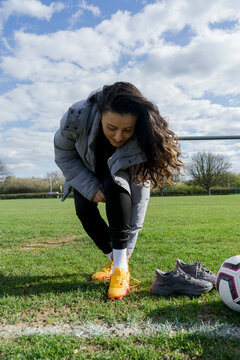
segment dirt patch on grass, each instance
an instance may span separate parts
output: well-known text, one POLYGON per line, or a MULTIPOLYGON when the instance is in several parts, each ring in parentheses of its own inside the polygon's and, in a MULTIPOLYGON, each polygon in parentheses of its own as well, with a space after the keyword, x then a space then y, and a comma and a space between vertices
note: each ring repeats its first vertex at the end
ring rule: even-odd
POLYGON ((19 322, 22 324, 30 323, 31 325, 36 327, 39 326, 44 326, 48 325, 52 323, 56 323, 61 316, 63 320, 64 321, 68 321, 68 317, 69 313, 73 310, 71 308, 66 306, 61 306, 63 307, 55 308, 49 308, 51 309, 46 308, 41 310, 29 310, 24 312, 20 312, 18 315, 19 322))
POLYGON ((76 242, 76 238, 77 240, 85 235, 66 235, 59 238, 45 239, 41 239, 37 238, 29 240, 30 241, 19 249, 22 250, 39 250, 47 248, 54 248, 66 245, 74 244, 76 242))

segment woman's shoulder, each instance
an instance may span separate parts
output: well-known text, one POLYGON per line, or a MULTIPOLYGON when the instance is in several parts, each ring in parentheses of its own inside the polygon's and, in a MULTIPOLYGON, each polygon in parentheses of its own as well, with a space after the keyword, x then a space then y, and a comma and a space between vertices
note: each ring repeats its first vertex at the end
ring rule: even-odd
POLYGON ((68 131, 73 131, 76 133, 87 130, 88 126, 91 125, 92 122, 96 111, 93 111, 94 104, 91 103, 86 99, 77 102, 70 106, 66 114, 65 115, 64 120, 62 123, 63 130, 68 131))
POLYGON ((74 103, 70 106, 70 109, 76 110, 83 109, 86 104, 87 100, 88 99, 82 99, 84 100, 80 100, 74 103))
POLYGON ((92 107, 96 107, 96 104, 94 100, 93 99, 94 96, 97 92, 97 90, 95 90, 90 93, 87 98, 80 100, 74 103, 70 106, 68 111, 76 117, 78 113, 79 116, 82 112, 85 113, 89 113, 92 107))

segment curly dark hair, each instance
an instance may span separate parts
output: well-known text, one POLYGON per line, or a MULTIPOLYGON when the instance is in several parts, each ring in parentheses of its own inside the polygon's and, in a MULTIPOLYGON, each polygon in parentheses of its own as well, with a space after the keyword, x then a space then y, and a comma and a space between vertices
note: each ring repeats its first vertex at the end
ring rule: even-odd
POLYGON ((179 159, 181 155, 181 151, 178 145, 178 140, 176 134, 168 128, 168 123, 160 114, 157 106, 144 97, 138 89, 133 84, 126 82, 117 82, 112 85, 105 85, 102 90, 94 94, 90 100, 96 102, 100 115, 109 111, 121 114, 129 113, 133 115, 137 115, 137 120, 135 130, 135 134, 139 145, 142 149, 147 157, 147 161, 137 165, 134 168, 133 178, 138 184, 150 180, 153 187, 162 186, 166 182, 173 184, 172 178, 174 171, 180 172, 181 167, 184 166, 183 162, 179 159))

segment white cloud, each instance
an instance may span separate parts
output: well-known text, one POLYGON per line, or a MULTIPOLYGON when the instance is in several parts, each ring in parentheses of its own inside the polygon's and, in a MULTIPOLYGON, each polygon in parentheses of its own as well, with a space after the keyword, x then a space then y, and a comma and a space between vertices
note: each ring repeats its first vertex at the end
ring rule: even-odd
POLYGON ((0 135, 1 145, 1 158, 7 165, 10 170, 15 174, 21 171, 27 178, 27 176, 31 177, 33 173, 40 174, 44 173, 39 165, 38 162, 47 164, 51 163, 51 167, 54 167, 53 150, 52 137, 53 139, 53 133, 44 131, 35 131, 22 128, 12 128, 0 135))
POLYGON ((19 79, 31 79, 41 74, 41 70, 46 62, 52 61, 56 62, 60 61, 72 63, 84 69, 89 70, 95 68, 106 67, 117 62, 121 48, 121 44, 117 43, 106 43, 106 38, 91 28, 84 28, 76 31, 60 31, 56 33, 48 35, 40 35, 25 33, 20 31, 15 33, 16 50, 14 55, 3 57, 1 67, 6 73, 19 79), (23 71, 18 71, 20 66, 23 71), (89 45, 94 43, 94 47, 89 45))
POLYGON ((63 3, 57 2, 59 3, 53 2, 48 5, 50 6, 44 5, 40 0, 4 0, 0 8, 0 30, 8 19, 12 15, 27 15, 38 19, 45 20, 49 21, 52 16, 54 12, 61 11, 64 7, 63 3))
POLYGON ((81 9, 80 9, 74 13, 71 17, 69 21, 69 22, 72 27, 75 26, 75 25, 78 21, 81 16, 83 15, 84 11, 81 9))
MULTIPOLYGON (((232 0, 227 1, 185 0, 167 0, 147 5, 139 14, 131 14, 126 11, 119 11, 93 28, 81 28, 40 35, 16 30, 14 37, 15 45, 12 51, 3 57, 0 65, 5 77, 18 80, 18 84, 14 89, 7 91, 0 96, 1 123, 4 139, 0 141, 0 152, 4 155, 8 162, 17 168, 19 164, 33 164, 40 159, 46 160, 52 158, 52 137, 62 115, 72 103, 85 97, 93 90, 105 84, 120 80, 130 81, 140 88, 145 95, 158 104, 161 113, 168 119, 171 126, 179 135, 195 134, 200 135, 240 134, 240 109, 237 99, 240 93, 239 75, 240 71, 239 45, 240 41, 240 28, 238 24, 230 30, 212 28, 209 24, 240 20, 240 2, 232 0), (193 35, 186 47, 166 42, 164 32, 170 31, 176 34, 187 26, 192 29, 193 35), (226 96, 235 106, 213 104, 208 94, 226 96), (27 130, 20 127, 20 122, 28 122, 27 130), (18 140, 17 134, 21 134, 23 141, 18 140), (12 122, 14 129, 8 129, 12 122), (5 151, 10 148, 13 152, 5 151), (25 150, 24 143, 28 144, 25 150)), ((185 145, 189 155, 198 149, 206 147, 231 154, 234 167, 238 165, 239 148, 234 155, 235 143, 228 142, 200 143, 185 145)), ((48 19, 54 6, 46 6, 36 0, 31 1, 40 5, 43 18, 48 19)), ((90 10, 86 2, 82 2, 80 11, 90 10)), ((3 6, 13 4, 13 0, 4 2, 3 6)))
POLYGON ((80 18, 82 17, 85 11, 87 11, 91 12, 94 17, 98 17, 102 14, 101 13, 100 9, 96 6, 89 4, 84 0, 82 0, 80 4, 79 5, 79 10, 76 11, 71 17, 69 21, 71 25, 71 26, 75 26, 80 18))
POLYGON ((100 16, 101 14, 101 12, 99 8, 98 7, 87 3, 86 0, 82 0, 81 5, 80 3, 80 8, 84 10, 90 11, 94 16, 100 16))
POLYGON ((4 156, 8 156, 8 158, 14 161, 19 160, 23 158, 27 161, 35 161, 37 157, 43 161, 49 159, 49 152, 52 151, 53 146, 52 143, 52 132, 44 132, 28 130, 29 129, 15 128, 14 127, 9 130, 5 132, 5 142, 12 143, 14 144, 14 147, 6 149, 2 154, 4 156))

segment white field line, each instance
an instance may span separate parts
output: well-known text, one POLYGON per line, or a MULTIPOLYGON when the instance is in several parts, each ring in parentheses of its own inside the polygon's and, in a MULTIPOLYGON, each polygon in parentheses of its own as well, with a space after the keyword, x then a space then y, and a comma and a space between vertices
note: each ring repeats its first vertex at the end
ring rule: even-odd
POLYGON ((82 324, 73 323, 75 324, 58 323, 54 325, 33 325, 21 323, 10 325, 0 325, 0 337, 4 338, 15 337, 30 335, 59 335, 74 336, 84 338, 99 336, 112 336, 125 337, 137 335, 156 335, 157 333, 161 333, 168 337, 172 337, 178 333, 194 334, 199 335, 203 334, 208 336, 240 339, 240 328, 227 323, 203 323, 190 326, 186 324, 176 323, 154 323, 150 321, 146 322, 129 324, 116 323, 111 325, 105 324, 99 324, 91 322, 82 324))

